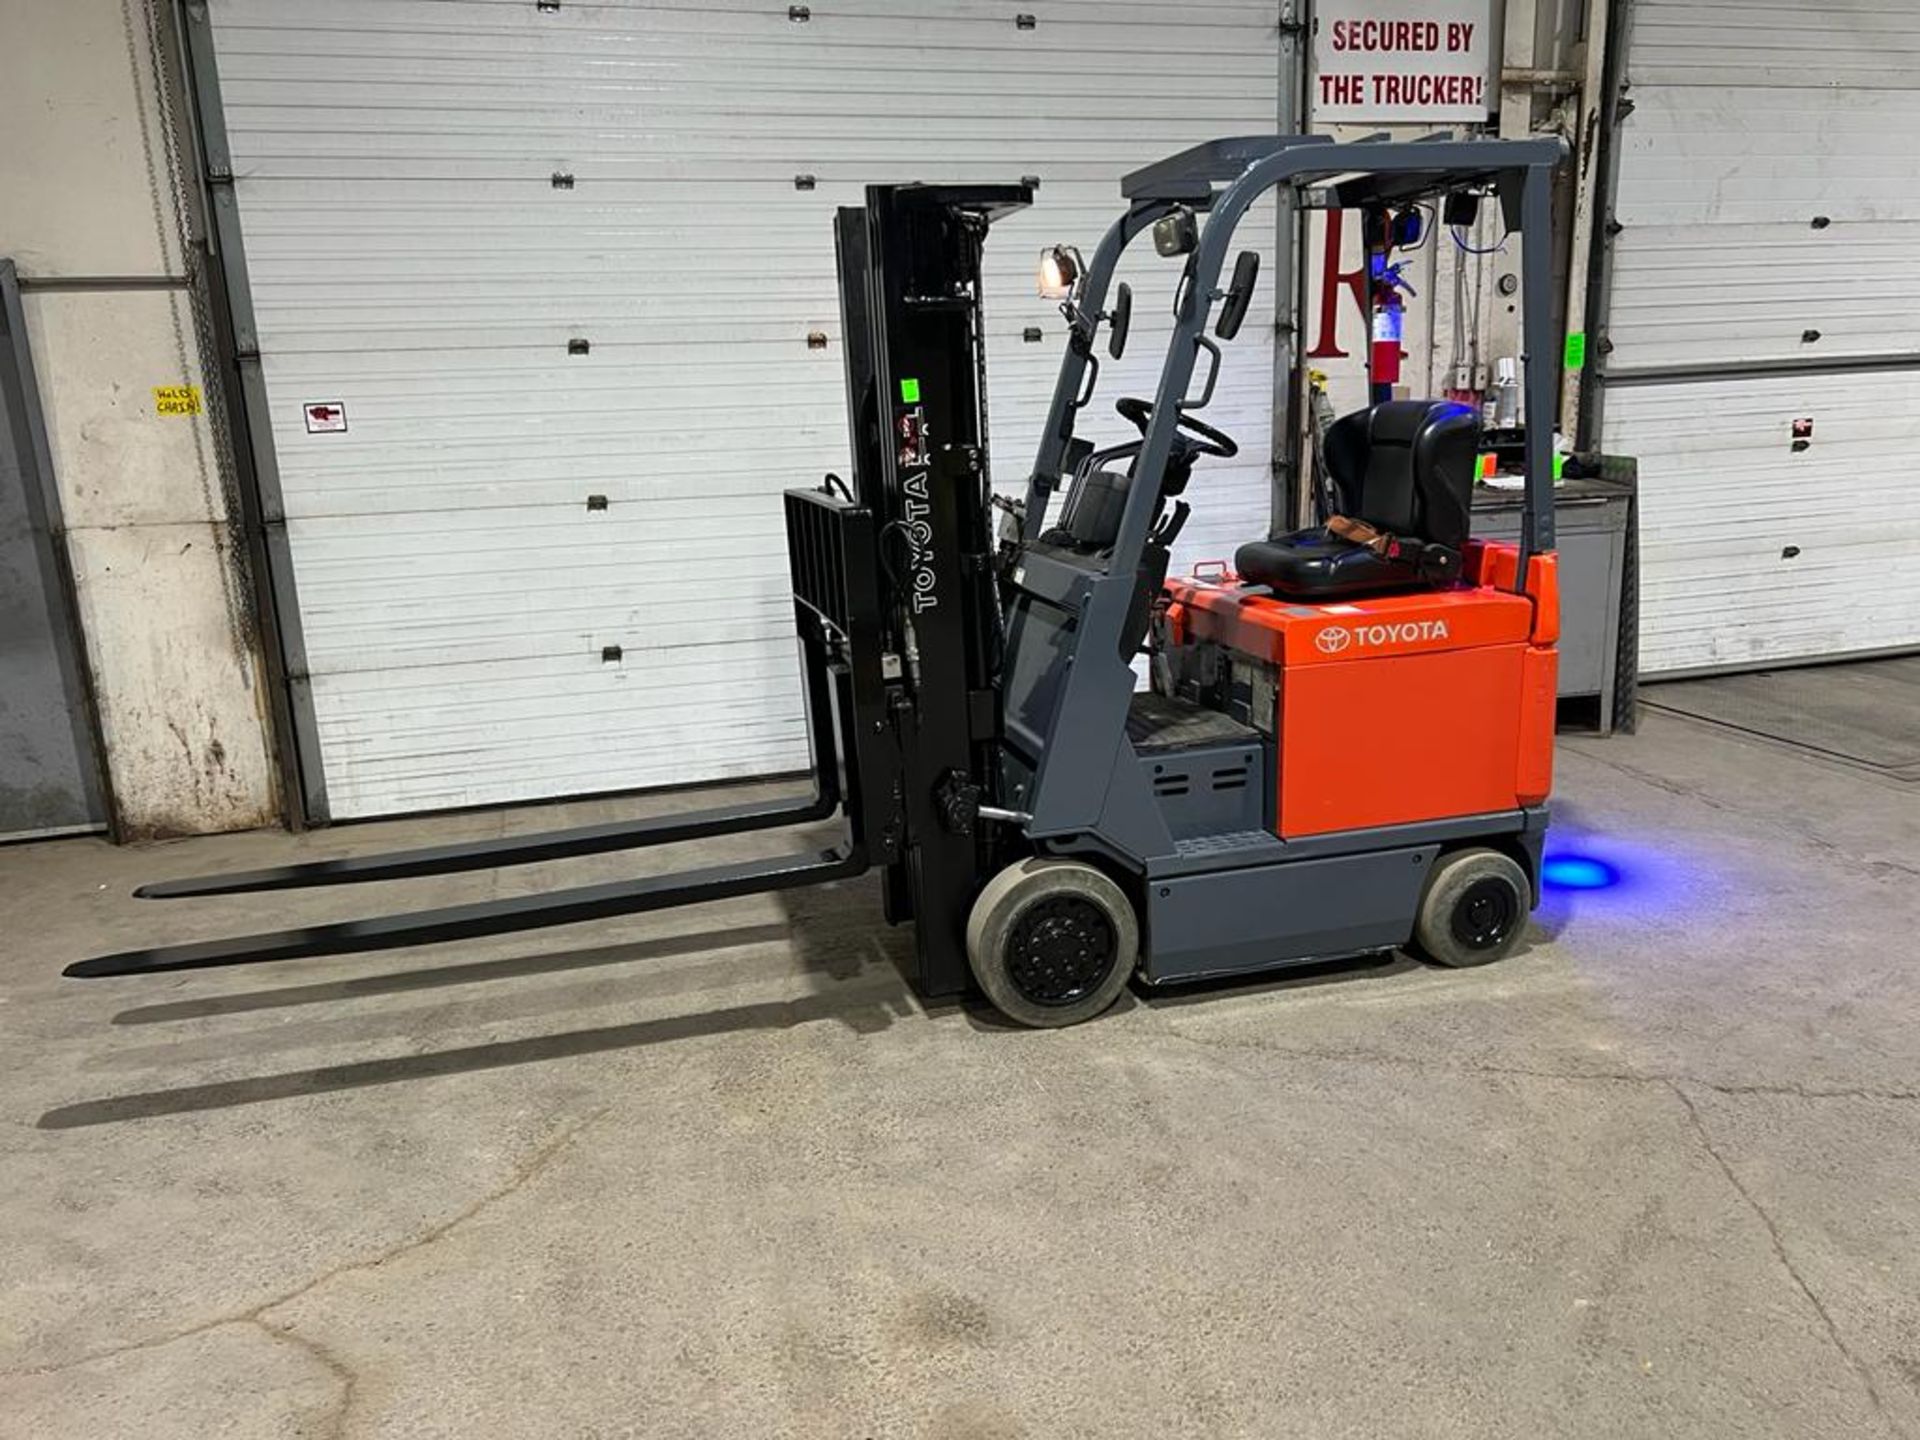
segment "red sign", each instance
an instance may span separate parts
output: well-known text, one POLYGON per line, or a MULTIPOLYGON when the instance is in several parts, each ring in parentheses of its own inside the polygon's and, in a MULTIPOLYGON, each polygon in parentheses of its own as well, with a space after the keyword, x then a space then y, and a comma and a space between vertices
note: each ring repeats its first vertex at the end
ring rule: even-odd
POLYGON ((311 433, 333 433, 344 432, 348 429, 343 401, 308 402, 303 406, 306 432, 311 433))

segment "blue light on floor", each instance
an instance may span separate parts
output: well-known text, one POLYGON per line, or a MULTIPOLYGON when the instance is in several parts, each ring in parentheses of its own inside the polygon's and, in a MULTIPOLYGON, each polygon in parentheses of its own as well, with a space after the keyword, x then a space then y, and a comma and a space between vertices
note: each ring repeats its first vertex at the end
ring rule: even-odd
POLYGON ((1564 890, 1598 890, 1610 888, 1620 882, 1620 873, 1614 866, 1593 857, 1574 854, 1555 854, 1547 857, 1542 863, 1541 878, 1546 888, 1564 890))

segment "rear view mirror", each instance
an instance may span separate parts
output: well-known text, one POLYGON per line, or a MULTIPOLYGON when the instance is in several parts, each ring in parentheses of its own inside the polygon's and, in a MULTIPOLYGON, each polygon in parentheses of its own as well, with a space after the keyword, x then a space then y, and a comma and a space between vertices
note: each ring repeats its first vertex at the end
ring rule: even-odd
POLYGON ((1118 361, 1123 355, 1129 331, 1132 307, 1132 291, 1130 285, 1123 281, 1118 286, 1115 306, 1109 317, 1110 330, 1109 351, 1110 357, 1118 361))
POLYGON ((1237 336, 1250 304, 1259 272, 1260 259, 1257 251, 1247 250, 1241 252, 1237 259, 1230 288, 1215 328, 1217 338, 1230 341, 1237 336))

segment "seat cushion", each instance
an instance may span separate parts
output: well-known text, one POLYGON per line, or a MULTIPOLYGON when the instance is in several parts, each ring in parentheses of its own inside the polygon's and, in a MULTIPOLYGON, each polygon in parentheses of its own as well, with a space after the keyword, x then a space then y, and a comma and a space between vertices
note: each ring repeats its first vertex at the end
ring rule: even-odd
POLYGON ((1335 512, 1364 521, 1388 533, 1459 549, 1469 539, 1471 498, 1480 427, 1473 408, 1451 401, 1403 400, 1380 403, 1341 418, 1328 428, 1321 448, 1335 495, 1335 512))
POLYGON ((1056 528, 1042 539, 1090 555, 1110 549, 1117 538, 1131 483, 1130 475, 1119 471, 1097 470, 1076 479, 1056 528))
POLYGON ((1338 537, 1321 527, 1294 532, 1276 539, 1251 542, 1238 548, 1234 566, 1243 583, 1268 587, 1279 595, 1295 598, 1331 598, 1423 587, 1426 583, 1410 561, 1382 556, 1370 549, 1338 537))

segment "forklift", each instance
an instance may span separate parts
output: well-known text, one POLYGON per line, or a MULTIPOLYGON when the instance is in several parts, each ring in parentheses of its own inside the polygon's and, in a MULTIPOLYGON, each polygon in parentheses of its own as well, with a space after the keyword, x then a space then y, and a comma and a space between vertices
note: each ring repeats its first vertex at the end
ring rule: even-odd
POLYGON ((840 819, 844 833, 831 848, 372 919, 118 953, 70 964, 70 977, 130 976, 442 943, 830 883, 879 869, 885 919, 915 927, 905 978, 929 1000, 978 990, 1013 1022, 1065 1026, 1104 1012, 1132 980, 1158 987, 1409 947, 1442 966, 1482 965, 1511 953, 1537 900, 1552 764, 1558 607, 1553 546, 1550 180, 1567 149, 1557 138, 1388 140, 1266 135, 1205 142, 1125 176, 1122 210, 1087 262, 1068 245, 1042 254, 1042 291, 1060 299, 1069 337, 1023 500, 994 495, 986 446, 982 256, 992 223, 1032 201, 1031 185, 874 185, 835 218, 852 476, 784 492, 793 606, 810 740, 812 790, 802 798, 146 885, 140 897, 207 896, 449 874, 840 819), (1523 244, 1527 501, 1518 545, 1472 539, 1469 503, 1481 433, 1478 413, 1458 402, 1384 399, 1334 423, 1314 451, 1323 499, 1314 526, 1249 540, 1228 571, 1168 578, 1195 471, 1238 445, 1202 419, 1258 284, 1259 253, 1240 251, 1222 285, 1235 230, 1257 200, 1281 185, 1303 206, 1358 209, 1377 237, 1429 204, 1454 217, 1489 199, 1523 244), (1101 329, 1110 359, 1124 354, 1134 304, 1129 284, 1111 285, 1124 249, 1146 231, 1171 272, 1173 329, 1154 395, 1116 400, 1138 437, 1100 449, 1075 431, 1097 388, 1101 329))

